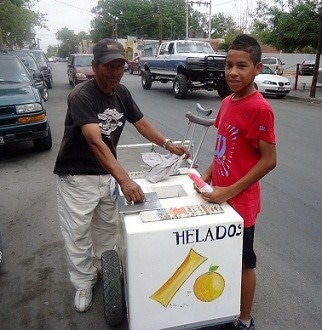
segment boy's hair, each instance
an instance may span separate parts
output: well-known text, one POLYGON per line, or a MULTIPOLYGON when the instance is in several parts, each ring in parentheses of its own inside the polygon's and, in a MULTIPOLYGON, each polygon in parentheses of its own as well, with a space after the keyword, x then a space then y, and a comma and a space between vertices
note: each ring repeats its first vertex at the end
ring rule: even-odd
POLYGON ((250 53, 251 58, 255 66, 257 64, 261 61, 262 51, 261 53, 261 48, 259 44, 256 39, 246 34, 242 34, 237 36, 229 48, 229 50, 241 50, 250 53))

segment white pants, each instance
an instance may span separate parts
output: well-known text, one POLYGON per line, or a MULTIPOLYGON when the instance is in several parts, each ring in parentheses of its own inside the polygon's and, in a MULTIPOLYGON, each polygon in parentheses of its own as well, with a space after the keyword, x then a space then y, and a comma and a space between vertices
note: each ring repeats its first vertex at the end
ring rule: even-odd
POLYGON ((97 270, 93 265, 93 258, 100 259, 102 252, 114 248, 117 242, 119 230, 119 215, 113 192, 114 178, 110 175, 103 175, 99 176, 91 175, 67 175, 65 176, 59 176, 57 180, 57 194, 58 212, 62 234, 65 242, 65 246, 67 253, 69 273, 71 281, 76 290, 94 287, 97 279, 97 270))

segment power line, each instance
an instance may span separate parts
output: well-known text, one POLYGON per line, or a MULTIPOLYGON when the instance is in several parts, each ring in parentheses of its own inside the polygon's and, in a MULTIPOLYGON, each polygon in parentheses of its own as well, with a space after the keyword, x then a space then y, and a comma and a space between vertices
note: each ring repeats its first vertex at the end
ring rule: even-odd
POLYGON ((94 13, 91 11, 87 9, 83 8, 70 4, 67 3, 63 1, 57 0, 53 0, 56 2, 67 6, 72 7, 76 9, 82 10, 90 13, 94 15, 96 15, 96 13, 94 13))

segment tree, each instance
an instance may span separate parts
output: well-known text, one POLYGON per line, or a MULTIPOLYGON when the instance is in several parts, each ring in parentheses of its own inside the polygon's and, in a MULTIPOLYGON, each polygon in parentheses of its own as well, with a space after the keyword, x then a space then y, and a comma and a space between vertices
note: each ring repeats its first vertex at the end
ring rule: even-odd
MULTIPOLYGON (((159 39, 162 31, 162 39, 181 39, 185 38, 186 22, 186 0, 100 0, 97 5, 93 10, 97 15, 92 24, 92 28, 91 35, 94 42, 102 38, 127 38, 127 36, 135 36, 139 38, 159 39), (160 32, 160 23, 162 27, 160 32)), ((192 8, 190 8, 190 16, 189 21, 193 30, 200 26, 199 22, 200 16, 198 16, 192 8)))
POLYGON ((30 8, 35 1, 29 0, 2 0, 0 3, 0 48, 5 47, 13 48, 15 46, 22 47, 25 42, 29 42, 34 36, 34 28, 38 26, 41 27, 45 27, 44 23, 44 15, 30 10, 30 8))
POLYGON ((233 33, 233 31, 237 30, 237 27, 235 22, 231 15, 225 15, 224 13, 220 12, 219 13, 212 16, 211 19, 211 25, 212 29, 211 34, 212 38, 222 38, 229 35, 233 33))
POLYGON ((320 23, 322 19, 322 8, 320 0, 308 0, 289 1, 275 0, 275 6, 270 6, 264 1, 260 1, 258 4, 258 17, 255 21, 253 31, 263 43, 269 44, 280 50, 288 52, 298 51, 306 47, 317 48, 320 23))
POLYGON ((80 32, 76 35, 73 30, 70 30, 66 27, 63 28, 57 31, 56 35, 56 39, 61 42, 60 43, 57 52, 59 57, 65 58, 66 57, 73 53, 78 53, 78 46, 83 42, 81 41, 90 39, 90 35, 83 31, 80 32))

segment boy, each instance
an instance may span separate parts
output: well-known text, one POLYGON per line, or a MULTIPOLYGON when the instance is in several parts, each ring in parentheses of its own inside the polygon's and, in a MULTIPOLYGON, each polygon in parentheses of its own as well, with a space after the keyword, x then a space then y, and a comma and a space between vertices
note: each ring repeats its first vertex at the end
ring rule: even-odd
POLYGON ((251 313, 256 283, 255 269, 256 265, 256 256, 253 249, 255 222, 260 209, 260 193, 259 180, 276 166, 276 154, 274 124, 274 116, 270 105, 254 87, 254 78, 262 69, 261 56, 261 48, 255 39, 247 35, 240 35, 233 42, 227 54, 225 73, 226 80, 233 93, 223 100, 214 124, 218 130, 213 162, 201 177, 207 182, 211 182, 215 189, 210 193, 203 193, 202 196, 206 201, 220 204, 227 201, 244 219, 243 256, 241 287, 241 311, 239 319, 233 324, 227 325, 220 328, 255 329, 254 322, 251 313))

